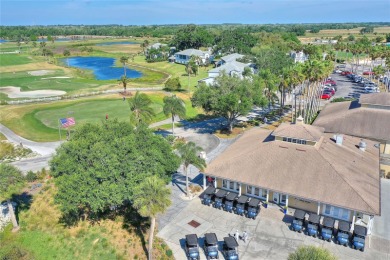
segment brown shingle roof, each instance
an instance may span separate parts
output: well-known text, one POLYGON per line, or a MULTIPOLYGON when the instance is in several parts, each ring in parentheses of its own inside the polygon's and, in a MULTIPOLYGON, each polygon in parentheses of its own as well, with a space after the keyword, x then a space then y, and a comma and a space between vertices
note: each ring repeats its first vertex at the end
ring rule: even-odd
POLYGON ((385 106, 390 106, 390 93, 384 92, 379 93, 363 94, 362 94, 359 99, 359 103, 362 104, 378 105, 385 106))
POLYGON ((278 128, 274 130, 273 134, 274 136, 289 137, 300 139, 301 139, 318 142, 319 141, 324 131, 323 127, 314 126, 305 124, 298 124, 282 123, 278 128))
POLYGON ((360 138, 344 136, 343 145, 338 147, 331 139, 334 135, 326 134, 317 146, 301 145, 279 141, 268 141, 271 131, 255 128, 248 131, 226 150, 208 166, 205 172, 211 175, 283 193, 371 214, 380 214, 379 199, 379 150, 374 147, 375 142, 367 140, 367 148, 365 152, 361 151, 355 146, 359 144, 360 138))
POLYGON ((320 113, 313 125, 323 127, 325 128, 325 132, 340 133, 377 140, 385 140, 390 141, 390 110, 365 107, 361 107, 356 101, 352 102, 329 103, 320 113))

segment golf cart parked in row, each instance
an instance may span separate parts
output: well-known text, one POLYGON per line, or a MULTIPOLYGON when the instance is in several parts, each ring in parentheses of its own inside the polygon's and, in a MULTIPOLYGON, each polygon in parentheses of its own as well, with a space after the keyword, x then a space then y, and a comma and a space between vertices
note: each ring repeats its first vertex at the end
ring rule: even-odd
POLYGON ((238 244, 235 238, 233 237, 224 237, 223 251, 222 251, 225 258, 225 259, 230 260, 238 260, 239 258, 238 252, 237 247, 238 249, 238 244))
POLYGON ((317 236, 319 232, 319 228, 320 216, 316 214, 312 213, 310 213, 309 218, 307 224, 306 230, 306 234, 310 236, 317 237, 317 236))
POLYGON ((196 234, 190 234, 185 236, 185 249, 187 257, 187 259, 192 260, 199 260, 200 258, 198 242, 198 238, 196 234))
POLYGON ((249 199, 247 196, 243 195, 241 196, 240 196, 236 202, 235 212, 238 216, 239 215, 243 216, 247 210, 248 205, 247 204, 247 203, 249 199))
POLYGON ((343 221, 339 221, 338 226, 336 241, 336 243, 341 245, 348 246, 350 234, 350 230, 351 226, 348 222, 343 221))
POLYGON ((331 242, 333 235, 334 229, 334 225, 335 221, 334 219, 329 217, 325 217, 323 220, 323 222, 321 230, 321 238, 324 240, 328 240, 326 241, 331 242))
POLYGON ((205 254, 207 258, 207 260, 212 259, 219 259, 218 250, 218 242, 217 237, 215 233, 206 233, 205 235, 204 248, 205 254))
POLYGON ((294 213, 294 219, 292 223, 291 228, 294 231, 298 231, 300 234, 303 230, 304 222, 306 213, 304 211, 297 209, 294 213))
POLYGON ((214 187, 210 186, 204 191, 203 196, 202 204, 209 206, 211 205, 213 200, 214 194, 216 191, 216 189, 214 187))
POLYGON ((257 216, 260 212, 260 200, 256 198, 251 198, 251 199, 248 204, 247 217, 249 218, 256 219, 257 216))
POLYGON ((230 193, 226 195, 224 205, 223 207, 225 211, 232 213, 233 211, 234 206, 236 198, 238 197, 238 194, 233 192, 230 192, 230 193))
POLYGON ((223 190, 219 190, 216 194, 215 192, 214 201, 214 205, 213 203, 214 208, 221 209, 223 205, 224 199, 227 194, 227 191, 223 190))
POLYGON ((367 234, 367 228, 363 226, 357 225, 355 225, 354 228, 351 244, 352 244, 352 248, 355 249, 359 250, 363 252, 364 251, 365 243, 365 238, 367 234))

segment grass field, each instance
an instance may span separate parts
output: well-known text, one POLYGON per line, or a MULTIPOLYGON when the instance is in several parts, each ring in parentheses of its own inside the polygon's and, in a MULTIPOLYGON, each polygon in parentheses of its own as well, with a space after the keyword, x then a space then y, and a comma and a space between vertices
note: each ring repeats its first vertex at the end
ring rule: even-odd
MULTIPOLYGON (((75 118, 77 125, 88 122, 100 122, 105 119, 107 113, 110 119, 117 118, 120 120, 129 121, 129 112, 128 103, 123 101, 119 95, 110 95, 76 100, 59 101, 55 103, 39 104, 32 104, 20 106, 5 106, 0 109, 0 122, 8 127, 21 136, 28 139, 36 141, 55 141, 59 140, 58 125, 58 119, 63 117, 72 116, 75 118), (67 113, 72 110, 71 114, 67 113)), ((157 122, 168 118, 162 113, 164 93, 150 93, 149 96, 153 103, 153 108, 156 114, 151 122, 157 122)), ((184 99, 187 111, 187 119, 195 118, 201 111, 197 108, 193 108, 187 95, 178 92, 178 96, 184 99)), ((65 137, 65 131, 62 129, 62 136, 65 137)))
POLYGON ((24 55, 14 54, 0 54, 0 66, 4 66, 17 65, 30 63, 33 61, 24 55))
MULTIPOLYGON (((142 245, 147 236, 146 232, 137 232, 137 227, 125 222, 122 217, 118 217, 114 220, 103 220, 95 225, 83 221, 76 226, 68 228, 59 223, 60 213, 53 201, 53 197, 56 189, 45 184, 47 190, 34 195, 33 201, 30 207, 25 207, 19 211, 19 219, 21 230, 17 233, 11 233, 11 225, 8 226, 5 232, 0 233, 0 260, 10 251, 16 248, 25 254, 24 258, 20 257, 10 258, 13 259, 38 259, 42 260, 61 259, 68 260, 79 259, 147 259, 142 245)), ((154 243, 155 247, 154 251, 156 259, 171 259, 166 253, 169 249, 163 242, 156 238, 154 243)))

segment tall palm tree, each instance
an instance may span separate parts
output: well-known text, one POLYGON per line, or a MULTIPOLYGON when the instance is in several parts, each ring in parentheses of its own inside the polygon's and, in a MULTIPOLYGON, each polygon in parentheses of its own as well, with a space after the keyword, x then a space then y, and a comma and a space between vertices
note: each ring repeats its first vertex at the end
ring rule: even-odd
POLYGON ((145 179, 136 189, 133 196, 133 205, 138 211, 141 216, 150 218, 150 224, 151 222, 149 234, 148 249, 148 259, 151 260, 153 256, 152 249, 153 251, 153 243, 155 224, 157 215, 166 211, 171 204, 171 198, 170 200, 171 191, 166 185, 163 180, 155 176, 150 176, 145 179))
POLYGON ((152 107, 151 106, 152 102, 149 97, 145 94, 138 91, 137 91, 135 95, 127 100, 131 111, 130 120, 135 126, 137 126, 141 123, 148 123, 152 118, 155 114, 152 107))
POLYGON ((185 117, 186 113, 186 110, 185 105, 183 100, 179 98, 175 95, 171 96, 165 96, 163 100, 164 104, 163 111, 166 116, 171 115, 172 119, 172 135, 174 135, 174 118, 176 115, 180 117, 185 117))
POLYGON ((188 174, 188 168, 191 164, 196 167, 201 171, 206 167, 206 163, 204 159, 200 158, 197 154, 198 152, 202 151, 202 148, 197 146, 194 142, 187 142, 189 143, 181 144, 178 146, 177 151, 178 152, 186 174, 186 195, 189 196, 188 174))
POLYGON ((124 93, 126 93, 127 89, 127 83, 131 80, 125 76, 127 75, 122 75, 120 79, 117 80, 121 83, 122 83, 124 89, 124 93))
POLYGON ((278 80, 277 76, 272 73, 270 73, 272 72, 268 69, 264 70, 261 70, 259 74, 260 77, 265 87, 264 89, 264 93, 269 102, 268 101, 268 106, 269 110, 272 102, 272 105, 276 99, 277 100, 278 99, 276 93, 275 94, 277 82, 278 80))
POLYGON ((129 57, 127 56, 122 56, 121 58, 120 56, 120 61, 123 65, 124 69, 124 75, 126 78, 126 65, 129 59, 129 57))
POLYGON ((0 166, 0 201, 7 200, 8 209, 10 214, 11 221, 13 225, 13 231, 18 231, 19 227, 12 204, 10 200, 13 194, 19 192, 25 184, 23 176, 21 172, 15 167, 9 164, 1 163, 0 166))
POLYGON ((190 75, 194 73, 194 67, 191 61, 187 63, 185 67, 185 70, 188 76, 188 93, 190 90, 190 75))

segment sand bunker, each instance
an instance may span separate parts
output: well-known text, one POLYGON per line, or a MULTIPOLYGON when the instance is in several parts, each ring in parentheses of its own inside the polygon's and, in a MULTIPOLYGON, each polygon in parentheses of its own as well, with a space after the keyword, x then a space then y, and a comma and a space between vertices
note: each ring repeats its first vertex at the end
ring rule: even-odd
POLYGON ((33 76, 41 76, 49 74, 55 72, 51 70, 39 70, 35 71, 30 71, 27 73, 33 76))
POLYGON ((8 86, 6 87, 0 87, 0 92, 7 94, 9 98, 38 98, 49 97, 58 96, 66 94, 66 92, 65 91, 53 90, 45 90, 25 91, 21 92, 19 87, 8 86))

